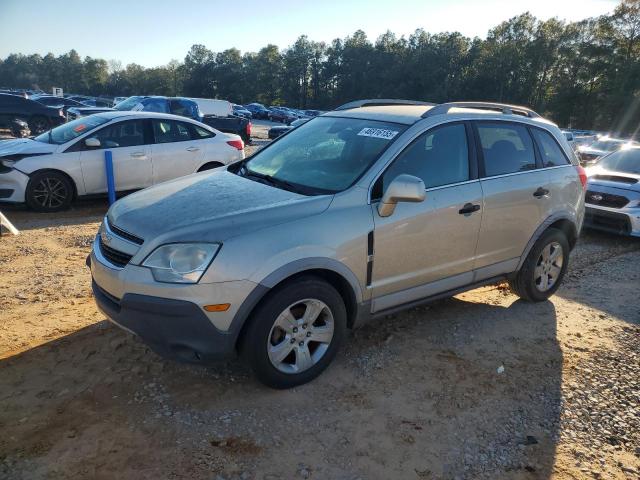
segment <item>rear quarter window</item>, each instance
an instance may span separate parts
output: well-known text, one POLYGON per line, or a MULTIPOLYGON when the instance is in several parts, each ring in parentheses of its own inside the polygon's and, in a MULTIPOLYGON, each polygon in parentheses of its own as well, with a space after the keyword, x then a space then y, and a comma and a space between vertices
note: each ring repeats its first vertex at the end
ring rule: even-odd
POLYGON ((542 159, 543 167, 549 167, 565 165, 570 163, 558 143, 550 133, 536 128, 532 128, 532 134, 538 146, 542 159))

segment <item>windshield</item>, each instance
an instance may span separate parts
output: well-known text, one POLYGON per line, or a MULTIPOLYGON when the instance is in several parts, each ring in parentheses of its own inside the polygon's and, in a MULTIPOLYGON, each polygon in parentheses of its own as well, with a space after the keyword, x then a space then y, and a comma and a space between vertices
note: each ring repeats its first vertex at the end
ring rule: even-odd
POLYGON ((289 183, 317 193, 336 193, 349 187, 367 170, 394 139, 406 129, 405 125, 368 120, 331 117, 317 117, 291 131, 273 144, 257 153, 246 162, 247 175, 254 173, 262 176, 266 175, 277 181, 289 183))
POLYGON ((612 171, 624 173, 640 175, 640 149, 634 148, 635 149, 623 150, 611 154, 605 157, 599 162, 599 166, 612 171))
POLYGON ((607 140, 603 140, 601 141, 597 141, 590 145, 589 149, 590 148, 597 150, 609 151, 613 151, 621 147, 625 143, 621 141, 607 140))
POLYGON ((72 121, 57 127, 34 138, 34 140, 45 143, 60 145, 73 140, 83 134, 88 132, 109 121, 109 118, 96 115, 90 115, 92 116, 83 117, 72 121))
POLYGON ((121 111, 130 111, 146 97, 138 96, 132 96, 121 102, 117 104, 114 108, 121 111))

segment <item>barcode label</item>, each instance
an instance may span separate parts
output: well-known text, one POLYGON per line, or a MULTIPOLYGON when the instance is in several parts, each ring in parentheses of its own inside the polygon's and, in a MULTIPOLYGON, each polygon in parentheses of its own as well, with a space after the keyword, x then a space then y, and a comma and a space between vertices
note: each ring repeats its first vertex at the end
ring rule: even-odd
POLYGON ((380 138, 389 140, 395 137, 398 133, 398 131, 368 127, 361 130, 358 134, 360 136, 365 136, 369 137, 380 138))

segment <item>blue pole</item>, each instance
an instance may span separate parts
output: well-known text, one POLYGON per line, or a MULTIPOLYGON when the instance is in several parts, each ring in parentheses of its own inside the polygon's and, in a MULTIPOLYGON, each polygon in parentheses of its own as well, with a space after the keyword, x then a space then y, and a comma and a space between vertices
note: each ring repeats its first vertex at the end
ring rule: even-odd
POLYGON ((113 165, 112 152, 106 149, 105 154, 105 167, 107 183, 109 204, 112 205, 116 201, 115 190, 115 185, 113 165))

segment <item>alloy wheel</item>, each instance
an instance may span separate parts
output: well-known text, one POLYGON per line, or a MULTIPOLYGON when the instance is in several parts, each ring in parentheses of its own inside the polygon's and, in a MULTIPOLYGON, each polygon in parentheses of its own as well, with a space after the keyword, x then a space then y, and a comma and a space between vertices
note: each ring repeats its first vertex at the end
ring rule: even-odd
POLYGON ((281 372, 291 374, 297 374, 307 370, 319 362, 328 350, 334 335, 334 319, 330 308, 322 301, 315 299, 305 299, 292 304, 279 314, 274 323, 268 336, 267 345, 268 356, 272 365, 281 372))
POLYGON ((534 282, 537 289, 541 292, 545 292, 552 288, 556 283, 560 275, 564 261, 562 246, 557 242, 552 242, 544 247, 537 261, 534 271, 534 282))
POLYGON ((67 187, 62 181, 56 178, 45 177, 40 180, 33 190, 33 198, 38 205, 47 209, 56 208, 62 206, 66 200, 69 194, 67 187))

